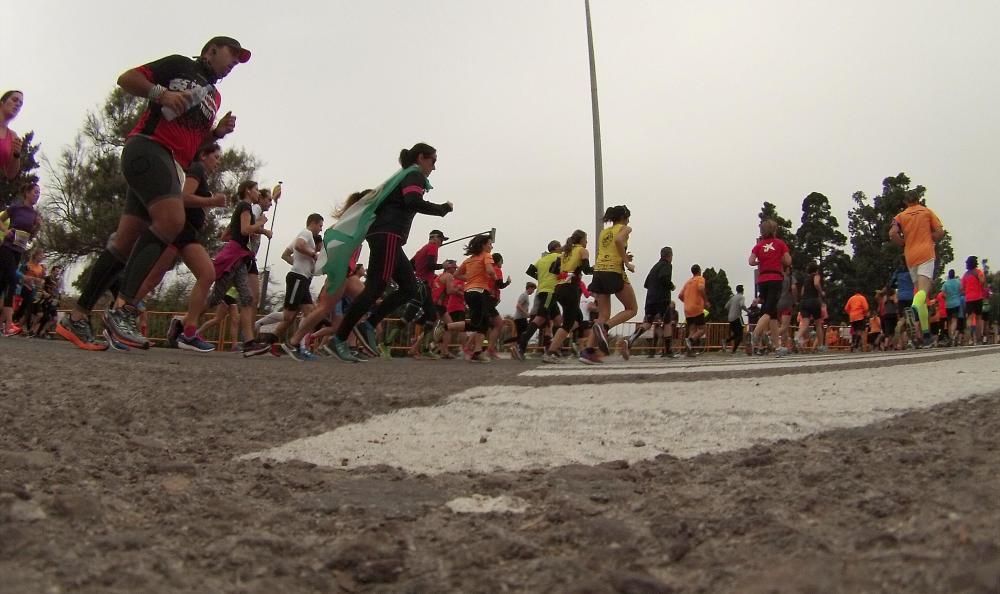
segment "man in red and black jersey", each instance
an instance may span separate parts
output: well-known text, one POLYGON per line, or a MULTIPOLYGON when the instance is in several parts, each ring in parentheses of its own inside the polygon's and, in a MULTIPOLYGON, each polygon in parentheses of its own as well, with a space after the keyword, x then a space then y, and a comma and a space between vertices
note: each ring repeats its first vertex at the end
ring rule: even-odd
POLYGON ((197 150, 202 144, 220 139, 235 129, 236 118, 229 112, 214 124, 221 105, 221 96, 215 85, 239 64, 250 60, 250 53, 231 37, 215 37, 207 42, 198 58, 172 55, 126 71, 118 79, 119 86, 130 95, 149 98, 149 104, 127 139, 122 154, 122 170, 128 184, 125 207, 116 232, 96 262, 79 300, 66 325, 66 336, 81 349, 96 350, 89 324, 89 314, 95 304, 121 274, 119 295, 114 305, 105 312, 105 326, 110 332, 109 338, 129 346, 148 348, 149 342, 138 329, 136 302, 141 299, 140 288, 162 254, 184 228, 186 218, 182 196, 183 170, 189 166, 197 150))

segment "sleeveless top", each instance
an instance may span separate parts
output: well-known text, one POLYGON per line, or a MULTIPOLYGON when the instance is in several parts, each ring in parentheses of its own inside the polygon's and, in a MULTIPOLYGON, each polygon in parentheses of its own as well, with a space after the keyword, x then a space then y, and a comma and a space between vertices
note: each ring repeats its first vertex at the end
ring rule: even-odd
POLYGON ((598 242, 598 252, 594 270, 602 272, 613 272, 622 274, 624 270, 624 261, 615 244, 615 238, 625 225, 618 223, 601 231, 598 242))
POLYGON ((557 284, 562 285, 576 282, 580 276, 579 269, 582 264, 582 259, 581 255, 584 249, 581 245, 577 245, 573 247, 568 255, 562 254, 560 262, 560 271, 557 284))

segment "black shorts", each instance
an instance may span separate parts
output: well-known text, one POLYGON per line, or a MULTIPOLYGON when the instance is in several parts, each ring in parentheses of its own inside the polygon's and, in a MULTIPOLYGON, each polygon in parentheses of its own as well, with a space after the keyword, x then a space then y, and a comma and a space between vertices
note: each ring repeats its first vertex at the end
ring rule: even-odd
POLYGON ((894 314, 889 314, 882 316, 881 320, 883 331, 887 334, 891 334, 895 333, 896 327, 898 323, 898 316, 894 314))
POLYGON ((540 292, 535 294, 533 301, 530 317, 534 317, 539 316, 543 317, 547 320, 552 320, 560 315, 560 309, 554 293, 544 292, 540 292))
POLYGON ((456 311, 447 312, 453 322, 461 322, 466 320, 466 314, 465 310, 454 310, 456 311))
POLYGON ((822 313, 822 308, 820 299, 810 298, 802 300, 800 307, 800 312, 803 318, 803 319, 820 320, 822 313))
POLYGON ((960 312, 960 307, 955 307, 946 309, 947 317, 949 320, 957 318, 960 312))
POLYGON ((706 322, 704 314, 700 314, 696 316, 687 317, 685 322, 688 327, 697 326, 705 326, 706 322))
POLYGON ((222 301, 227 305, 236 305, 238 304, 238 300, 227 293, 223 296, 222 301))
POLYGON ((311 305, 313 301, 310 291, 311 279, 294 272, 289 272, 286 276, 286 287, 285 296, 283 304, 284 309, 292 311, 298 310, 301 305, 311 305))
POLYGON ((982 312, 982 308, 983 300, 978 300, 974 301, 966 301, 966 316, 973 315, 980 315, 982 312))
POLYGON ((435 309, 438 315, 438 318, 443 319, 446 313, 445 308, 444 306, 440 305, 434 305, 435 309))
POLYGON ((778 303, 780 299, 783 285, 783 280, 773 280, 758 283, 758 294, 762 301, 761 308, 763 314, 768 316, 772 319, 778 319, 778 303))
POLYGON ((589 289, 591 293, 606 295, 613 295, 623 290, 625 283, 624 277, 621 273, 602 271, 596 271, 593 274, 589 289))
POLYGON ((168 149, 162 145, 144 136, 133 136, 126 141, 121 156, 122 171, 128 186, 124 208, 124 212, 149 221, 148 207, 162 198, 180 196, 182 192, 182 178, 177 165, 168 149))
POLYGON ((528 326, 528 318, 517 318, 513 320, 515 328, 516 336, 518 336, 526 330, 528 326))
POLYGON ((495 302, 490 295, 483 291, 467 291, 464 295, 466 303, 468 307, 469 317, 466 325, 469 330, 480 333, 486 333, 490 326, 490 321, 496 312, 496 307, 495 302))
POLYGON ((657 299, 652 301, 647 299, 644 308, 644 323, 660 323, 667 319, 668 299, 657 299))
POLYGON ((852 333, 859 334, 864 332, 866 325, 866 321, 862 319, 862 320, 853 321, 850 323, 851 327, 852 333))
POLYGON ((910 299, 898 299, 898 305, 901 311, 906 311, 904 310, 912 307, 912 298, 910 299))
POLYGON ((185 223, 184 227, 180 233, 174 240, 173 244, 178 251, 183 250, 188 245, 198 243, 200 244, 200 235, 201 231, 188 223, 185 223))

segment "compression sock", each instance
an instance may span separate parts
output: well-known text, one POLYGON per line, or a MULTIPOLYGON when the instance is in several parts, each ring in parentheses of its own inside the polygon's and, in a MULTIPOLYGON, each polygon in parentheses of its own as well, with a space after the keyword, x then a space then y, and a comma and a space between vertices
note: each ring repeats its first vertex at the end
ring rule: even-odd
POLYGON ((91 311, 96 303, 116 280, 121 272, 125 267, 125 260, 110 247, 101 252, 91 271, 78 302, 79 307, 87 312, 91 311))
POLYGON ((926 292, 923 290, 918 290, 914 296, 912 307, 916 312, 919 319, 921 330, 924 334, 930 332, 929 321, 929 315, 928 308, 926 304, 926 292))
POLYGON ((142 285, 153 269, 168 245, 154 233, 153 229, 149 228, 142 233, 137 240, 124 270, 120 296, 128 302, 133 304, 142 285))

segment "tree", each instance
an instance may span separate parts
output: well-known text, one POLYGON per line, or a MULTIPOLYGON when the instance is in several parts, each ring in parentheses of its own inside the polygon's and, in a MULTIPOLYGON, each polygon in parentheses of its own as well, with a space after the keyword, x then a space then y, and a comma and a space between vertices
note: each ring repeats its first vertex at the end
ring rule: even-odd
MULTIPOLYGON (((145 100, 126 93, 118 87, 109 94, 100 110, 88 113, 82 129, 71 146, 65 148, 55 164, 45 162, 50 174, 51 188, 41 206, 44 222, 40 243, 54 261, 67 264, 96 255, 103 250, 110 235, 115 230, 124 205, 127 186, 120 165, 120 154, 126 139, 146 106, 145 100)), ((211 187, 233 196, 240 181, 251 178, 262 163, 257 157, 243 149, 224 150, 219 169, 209 181, 211 187)), ((218 247, 221 227, 228 222, 229 209, 210 209, 202 240, 210 252, 218 247)), ((89 265, 78 280, 86 277, 89 265)))
POLYGON ((839 305, 847 301, 849 288, 845 285, 851 281, 851 261, 844 250, 848 239, 839 229, 839 222, 832 212, 828 198, 821 193, 812 192, 802 201, 802 214, 799 227, 795 234, 795 248, 792 253, 793 269, 797 272, 805 271, 809 263, 816 262, 820 268, 831 316, 837 319, 841 314, 839 305))
POLYGON ((778 227, 778 231, 777 236, 788 245, 791 250, 794 246, 794 237, 791 230, 792 226, 791 221, 780 216, 777 212, 776 206, 772 203, 765 201, 758 216, 760 221, 771 219, 777 223, 778 227))
MULTIPOLYGON (((869 201, 863 192, 858 191, 852 196, 855 206, 849 212, 849 233, 853 251, 851 285, 868 296, 885 286, 891 274, 902 263, 902 249, 888 241, 888 233, 893 218, 905 208, 904 195, 910 188, 911 181, 904 172, 895 176, 885 178, 882 183, 882 194, 869 201)), ((950 234, 946 232, 944 238, 937 243, 936 250, 935 284, 939 286, 941 273, 954 258, 950 234)), ((922 204, 926 188, 919 185, 912 188, 920 193, 922 204)))
POLYGON ((720 269, 717 273, 714 268, 709 268, 703 271, 703 276, 705 280, 707 298, 710 305, 709 312, 708 321, 715 322, 728 322, 727 313, 724 307, 733 293, 728 278, 724 269, 720 269))
POLYGON ((37 153, 40 147, 39 143, 33 143, 35 132, 30 130, 23 136, 23 141, 20 173, 13 179, 8 179, 0 174, 0 209, 6 208, 16 196, 23 184, 30 182, 38 183, 39 177, 34 172, 39 166, 37 159, 37 153))

